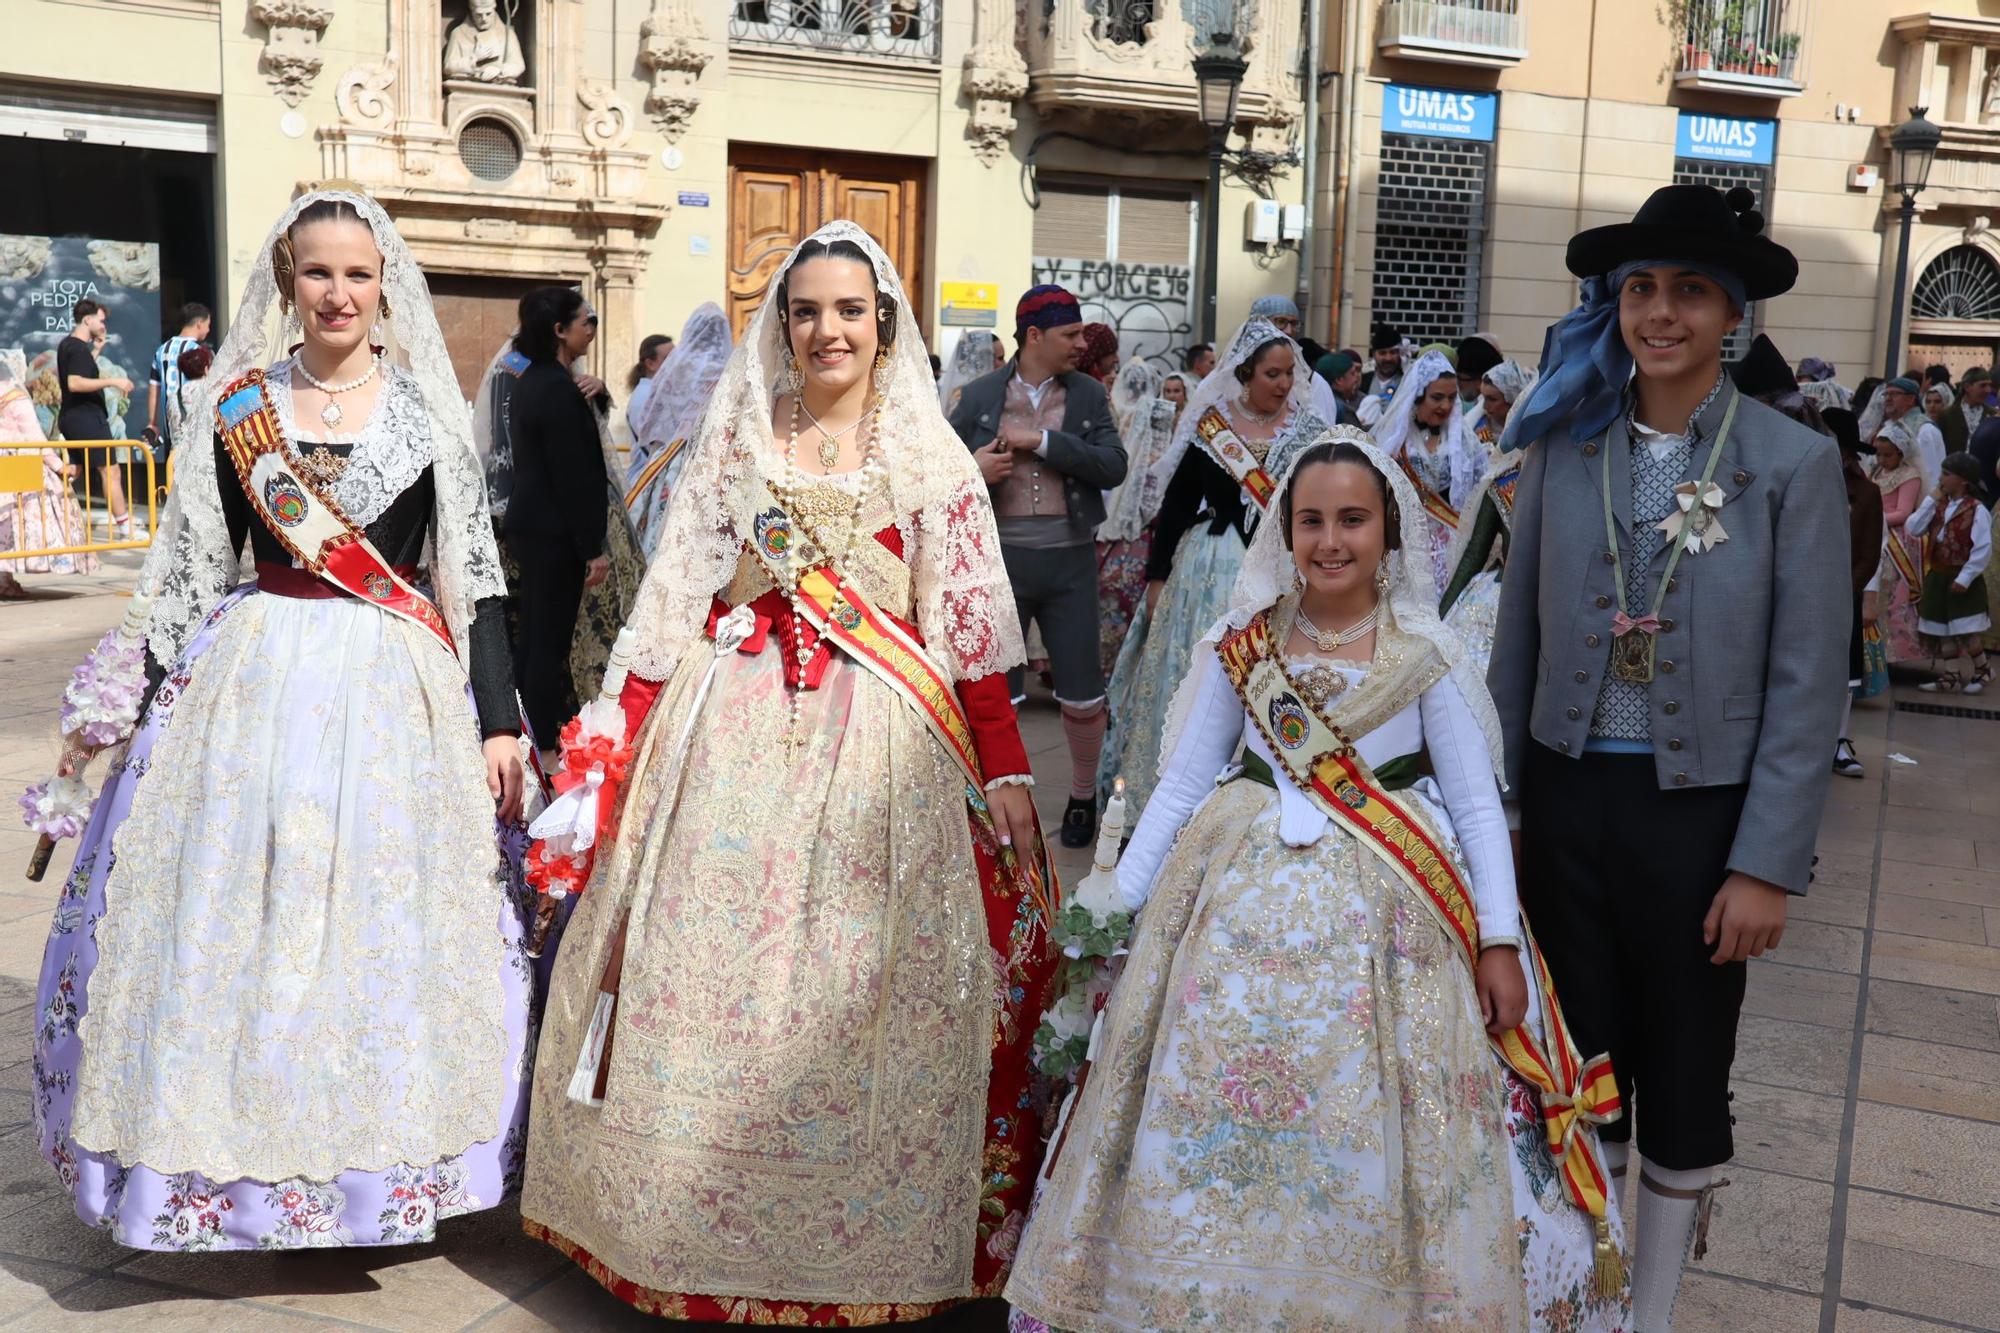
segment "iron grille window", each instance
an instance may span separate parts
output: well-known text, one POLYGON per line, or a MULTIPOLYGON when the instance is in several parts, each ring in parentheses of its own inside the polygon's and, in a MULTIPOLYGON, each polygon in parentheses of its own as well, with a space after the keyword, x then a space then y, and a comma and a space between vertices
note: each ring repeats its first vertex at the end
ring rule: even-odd
POLYGON ((1916 282, 1911 301, 1911 318, 1972 321, 2000 321, 2000 266, 1982 250, 1967 244, 1952 248, 1930 263, 1916 282))
MULTIPOLYGON (((1673 183, 1709 185, 1725 192, 1739 185, 1748 188, 1755 197, 1755 207, 1764 214, 1768 231, 1771 168, 1764 166, 1727 163, 1702 159, 1676 158, 1673 183)), ((1756 302, 1747 304, 1742 322, 1723 341, 1722 356, 1725 362, 1735 362, 1747 356, 1760 322, 1756 302)))
POLYGON ((1418 343, 1459 340, 1477 329, 1484 243, 1488 222, 1488 184, 1491 162, 1491 144, 1394 133, 1384 133, 1378 189, 1372 304, 1374 320, 1394 325, 1418 343))
POLYGON ((941 0, 733 0, 729 23, 730 41, 768 43, 850 53, 881 55, 936 61, 939 51, 939 21, 941 0))
POLYGON ((522 161, 522 147, 509 127, 496 120, 482 118, 469 121, 461 131, 458 140, 458 151, 462 162, 475 178, 496 183, 510 179, 522 161))

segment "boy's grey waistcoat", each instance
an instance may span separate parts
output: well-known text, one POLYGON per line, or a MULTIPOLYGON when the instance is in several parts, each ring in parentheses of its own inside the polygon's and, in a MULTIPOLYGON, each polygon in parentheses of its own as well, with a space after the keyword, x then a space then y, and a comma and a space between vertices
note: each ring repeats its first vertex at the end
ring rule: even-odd
MULTIPOLYGON (((1061 430, 1049 430, 1046 460, 1064 479, 1067 511, 1094 528, 1105 520, 1104 492, 1119 485, 1126 477, 1127 461, 1105 388, 1097 379, 1072 370, 1059 376, 1065 390, 1065 411, 1061 430)), ((948 422, 971 450, 990 444, 998 433, 1007 387, 1017 370, 1017 361, 1011 358, 1006 365, 965 385, 948 422)))

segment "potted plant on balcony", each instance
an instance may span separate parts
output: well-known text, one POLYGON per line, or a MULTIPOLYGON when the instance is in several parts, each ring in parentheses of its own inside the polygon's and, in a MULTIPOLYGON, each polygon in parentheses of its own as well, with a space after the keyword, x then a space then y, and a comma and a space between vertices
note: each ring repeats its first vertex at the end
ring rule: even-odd
POLYGON ((1797 58, 1802 42, 1801 33, 1781 33, 1774 40, 1774 49, 1777 59, 1779 77, 1795 81, 1797 58))
POLYGON ((1756 51, 1751 73, 1761 77, 1776 77, 1779 67, 1778 58, 1775 51, 1761 48, 1756 51))

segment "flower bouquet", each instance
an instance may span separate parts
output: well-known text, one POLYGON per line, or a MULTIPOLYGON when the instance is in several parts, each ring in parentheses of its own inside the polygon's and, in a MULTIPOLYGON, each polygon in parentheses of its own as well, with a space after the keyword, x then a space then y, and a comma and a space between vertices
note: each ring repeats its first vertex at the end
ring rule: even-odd
POLYGON ((1063 956, 1053 992, 1056 997, 1044 1014, 1033 1039, 1033 1059, 1037 1069, 1049 1078, 1075 1082, 1091 1054, 1093 1028, 1106 1000, 1133 928, 1133 914, 1124 908, 1115 873, 1124 827, 1125 805, 1120 780, 1107 807, 1091 872, 1076 884, 1052 924, 1051 935, 1063 956))
POLYGON ((62 750, 55 775, 28 788, 19 799, 26 825, 40 835, 27 872, 30 880, 42 879, 57 841, 80 835, 88 823, 96 799, 80 775, 96 753, 129 740, 135 731, 146 686, 145 634, 150 612, 150 597, 135 593, 119 628, 106 633, 89 655, 75 669, 65 690, 60 716, 62 750))

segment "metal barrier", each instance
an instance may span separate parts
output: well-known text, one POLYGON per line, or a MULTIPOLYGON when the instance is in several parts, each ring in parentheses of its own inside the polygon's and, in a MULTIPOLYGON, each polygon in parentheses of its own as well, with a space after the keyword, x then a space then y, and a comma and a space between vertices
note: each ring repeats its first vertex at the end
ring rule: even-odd
MULTIPOLYGON (((156 532, 164 489, 156 489, 156 466, 151 450, 143 441, 106 440, 0 444, 0 500, 14 510, 16 541, 24 544, 17 549, 0 550, 0 562, 149 547, 156 532), (130 525, 126 536, 119 536, 108 508, 98 513, 92 503, 105 488, 103 470, 115 468, 130 525), (31 527, 43 545, 26 546, 31 527), (48 545, 50 535, 62 540, 48 545)), ((171 458, 167 478, 171 485, 171 458)))

